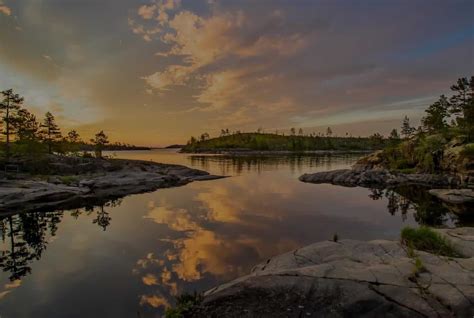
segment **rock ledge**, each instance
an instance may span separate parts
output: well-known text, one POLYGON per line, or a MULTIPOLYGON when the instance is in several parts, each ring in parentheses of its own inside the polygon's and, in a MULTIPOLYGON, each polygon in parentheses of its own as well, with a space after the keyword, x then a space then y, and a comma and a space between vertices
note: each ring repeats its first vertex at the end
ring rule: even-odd
POLYGON ((415 258, 408 256, 404 246, 395 241, 378 240, 367 242, 348 240, 319 242, 272 258, 254 268, 250 274, 210 290, 206 292, 203 304, 193 310, 192 317, 340 317, 353 316, 378 317, 472 317, 474 313, 474 228, 438 230, 453 242, 464 254, 467 258, 447 258, 420 251, 414 251, 423 265, 422 269, 415 267, 415 258))

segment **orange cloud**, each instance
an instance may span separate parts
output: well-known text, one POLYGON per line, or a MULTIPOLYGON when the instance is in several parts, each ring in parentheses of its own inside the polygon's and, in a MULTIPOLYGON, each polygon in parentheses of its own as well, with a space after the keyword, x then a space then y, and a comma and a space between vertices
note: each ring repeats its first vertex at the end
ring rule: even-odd
POLYGON ((142 276, 142 281, 145 285, 150 286, 154 285, 158 285, 158 279, 155 275, 151 274, 146 274, 143 278, 142 276))
POLYGON ((140 305, 144 305, 146 304, 151 306, 155 308, 158 308, 162 306, 166 308, 170 306, 169 302, 163 297, 156 295, 142 295, 140 298, 140 305))
POLYGON ((0 14, 4 14, 5 15, 10 16, 12 12, 10 8, 4 4, 5 3, 1 0, 0 1, 0 14))

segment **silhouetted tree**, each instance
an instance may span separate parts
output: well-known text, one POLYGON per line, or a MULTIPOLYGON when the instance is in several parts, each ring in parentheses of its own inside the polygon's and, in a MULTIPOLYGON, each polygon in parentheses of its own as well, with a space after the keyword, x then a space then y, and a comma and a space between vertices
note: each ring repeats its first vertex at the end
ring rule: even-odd
POLYGON ((50 112, 46 112, 43 122, 40 127, 41 127, 40 134, 42 139, 47 145, 49 154, 53 154, 53 147, 61 138, 61 134, 59 126, 56 123, 54 116, 50 112))
POLYGON ((106 144, 107 145, 109 142, 108 137, 104 132, 102 129, 101 131, 96 134, 94 139, 91 139, 91 141, 94 146, 95 150, 95 154, 97 158, 102 158, 102 152, 106 144))
POLYGON ((19 141, 37 141, 38 137, 39 124, 36 119, 36 116, 31 113, 25 109, 20 109, 15 117, 13 125, 19 141))
MULTIPOLYGON (((76 130, 72 130, 68 132, 66 137, 65 140, 67 147, 67 151, 72 153, 75 154, 79 151, 80 147, 80 145, 79 145, 82 141, 79 134, 76 130)), ((120 149, 120 145, 118 143, 118 145, 120 149)))
POLYGON ((11 140, 14 117, 17 111, 20 110, 21 106, 23 103, 24 99, 17 94, 14 93, 12 89, 11 89, 0 92, 3 97, 2 101, 0 103, 0 109, 3 113, 3 117, 4 129, 3 134, 6 136, 5 151, 7 159, 10 157, 10 144, 11 140))
POLYGON ((405 116, 402 124, 401 133, 404 137, 406 139, 410 138, 414 133, 417 130, 413 127, 411 127, 410 123, 410 118, 409 120, 408 116, 405 116))
POLYGON ((326 135, 327 137, 331 137, 333 133, 331 128, 329 126, 326 131, 326 135))

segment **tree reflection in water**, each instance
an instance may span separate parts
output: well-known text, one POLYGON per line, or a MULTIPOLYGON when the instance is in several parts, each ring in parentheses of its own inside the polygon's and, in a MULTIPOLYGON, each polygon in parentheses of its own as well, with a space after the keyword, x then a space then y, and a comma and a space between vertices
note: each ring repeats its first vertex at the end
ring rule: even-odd
MULTIPOLYGON (((31 272, 30 264, 36 260, 40 259, 48 244, 48 237, 54 237, 64 214, 63 210, 53 212, 37 212, 13 214, 0 217, 0 233, 2 241, 0 255, 0 268, 5 272, 9 273, 10 282, 20 279, 31 272)), ((121 200, 113 200, 97 206, 91 206, 76 210, 71 213, 76 219, 82 214, 91 215, 95 212, 98 213, 91 223, 96 224, 105 231, 110 224, 111 218, 106 210, 107 206, 111 208, 121 205, 121 200)))
POLYGON ((472 221, 468 215, 461 212, 470 208, 463 205, 449 205, 440 201, 433 196, 423 187, 409 186, 390 189, 370 189, 369 197, 374 200, 387 199, 387 210, 392 215, 397 215, 399 212, 404 222, 406 220, 408 212, 413 211, 414 218, 420 224, 432 226, 440 226, 452 224, 459 226, 472 224, 472 221))
POLYGON ((0 267, 6 272, 10 273, 9 279, 12 281, 19 279, 31 272, 30 263, 41 258, 41 256, 47 245, 46 235, 56 236, 57 224, 61 221, 63 214, 62 210, 59 212, 40 212, 11 215, 0 218, 0 228, 2 240, 2 249, 0 259, 0 267))

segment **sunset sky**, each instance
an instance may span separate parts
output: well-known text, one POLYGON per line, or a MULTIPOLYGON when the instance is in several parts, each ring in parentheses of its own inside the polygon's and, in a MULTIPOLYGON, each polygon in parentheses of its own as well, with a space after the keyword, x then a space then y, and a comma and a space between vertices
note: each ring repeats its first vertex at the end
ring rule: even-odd
POLYGON ((375 132, 386 133, 399 126, 403 116, 408 115, 416 124, 425 108, 441 94, 449 92, 449 87, 458 77, 474 75, 474 1, 365 0, 361 1, 272 0, 0 0, 0 89, 12 88, 26 99, 26 105, 38 115, 51 110, 66 129, 75 128, 87 138, 99 129, 104 129, 113 139, 136 144, 157 146, 185 142, 191 136, 207 132, 215 136, 222 129, 253 131, 260 127, 269 132, 288 130, 292 127, 303 128, 306 132, 323 131, 330 125, 337 134, 367 135, 375 132))

